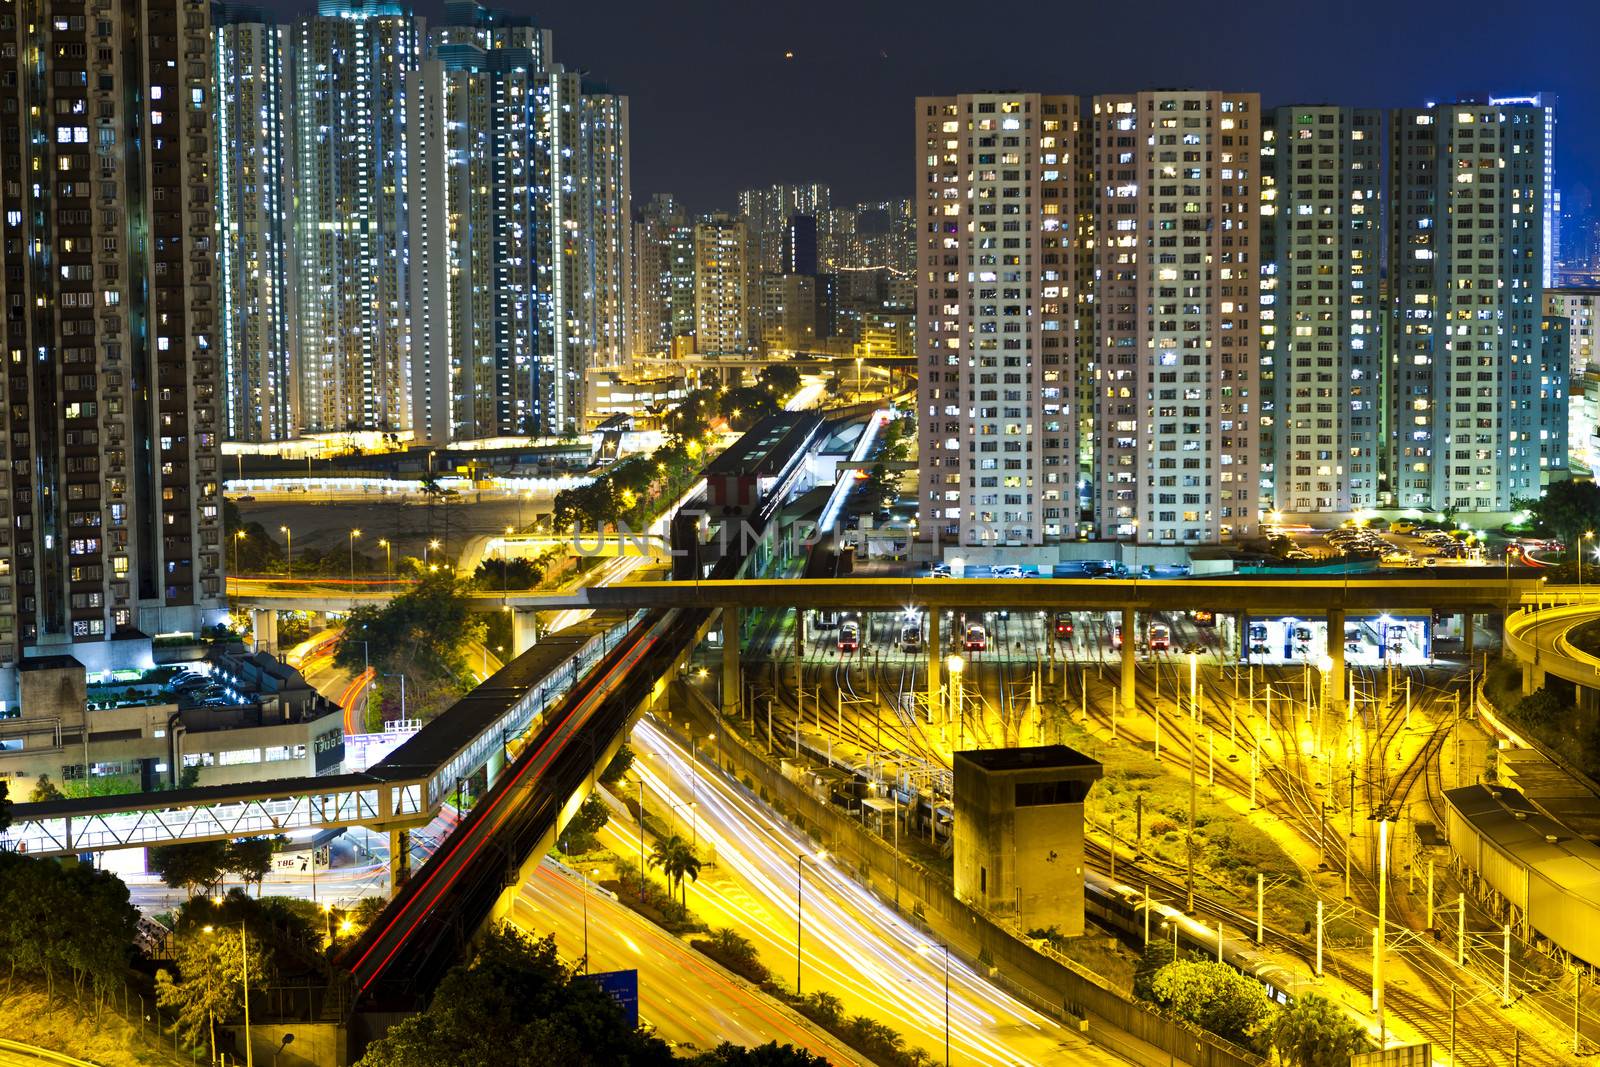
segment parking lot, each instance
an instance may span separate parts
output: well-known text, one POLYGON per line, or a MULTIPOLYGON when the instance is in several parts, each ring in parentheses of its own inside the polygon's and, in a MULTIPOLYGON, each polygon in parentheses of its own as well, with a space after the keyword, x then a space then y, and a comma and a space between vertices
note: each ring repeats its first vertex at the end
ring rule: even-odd
POLYGON ((1486 560, 1499 560, 1503 555, 1506 540, 1477 530, 1468 538, 1468 531, 1447 531, 1413 528, 1406 524, 1397 524, 1397 528, 1380 530, 1367 527, 1341 527, 1331 530, 1291 527, 1278 528, 1295 544, 1288 559, 1303 562, 1332 562, 1341 559, 1374 559, 1386 567, 1479 565, 1486 560))

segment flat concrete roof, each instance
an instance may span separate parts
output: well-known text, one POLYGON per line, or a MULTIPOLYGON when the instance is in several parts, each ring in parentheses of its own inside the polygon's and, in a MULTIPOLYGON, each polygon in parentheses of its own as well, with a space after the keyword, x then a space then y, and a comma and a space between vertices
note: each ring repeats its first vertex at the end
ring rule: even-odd
POLYGON ((1076 777, 1100 777, 1104 766, 1098 761, 1068 746, 1056 745, 957 751, 954 758, 976 765, 989 773, 1054 770, 1079 772, 1076 777))

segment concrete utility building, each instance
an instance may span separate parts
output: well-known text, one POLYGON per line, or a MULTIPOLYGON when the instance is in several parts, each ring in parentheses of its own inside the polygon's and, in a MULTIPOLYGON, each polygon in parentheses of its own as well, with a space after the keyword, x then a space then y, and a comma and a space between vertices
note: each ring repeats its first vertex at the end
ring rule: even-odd
POLYGON ((954 873, 956 896, 1002 916, 1016 916, 1024 929, 1054 926, 1067 936, 1081 936, 1084 927, 1083 804, 1092 785, 1103 776, 1102 764, 1064 745, 956 752, 954 762, 954 873))

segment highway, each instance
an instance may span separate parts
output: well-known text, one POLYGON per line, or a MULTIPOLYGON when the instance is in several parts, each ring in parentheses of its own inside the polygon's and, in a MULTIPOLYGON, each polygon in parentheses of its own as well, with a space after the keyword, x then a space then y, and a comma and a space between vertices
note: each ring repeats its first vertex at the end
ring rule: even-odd
MULTIPOLYGON (((644 778, 647 808, 688 810, 692 801, 701 854, 715 861, 688 890, 689 907, 714 928, 730 926, 749 938, 777 979, 793 988, 795 981, 796 859, 803 854, 802 992, 825 991, 841 998, 846 1016, 864 1014, 887 1024, 940 1063, 945 1043, 944 956, 940 943, 906 922, 842 872, 773 812, 703 764, 691 780, 688 752, 647 719, 636 725, 631 743, 640 756, 633 766, 644 778)), ((956 956, 949 957, 951 1062, 955 1064, 1120 1064, 1125 1062, 992 986, 956 956)), ((638 836, 613 818, 601 838, 622 857, 638 853, 638 836)))
MULTIPOLYGON (((494 840, 503 830, 527 830, 553 818, 558 805, 565 800, 566 790, 550 773, 575 737, 595 727, 596 712, 638 670, 647 675, 648 656, 661 638, 657 626, 642 624, 630 631, 550 713, 529 748, 411 881, 401 888, 378 924, 370 929, 347 961, 361 993, 371 989, 431 913, 451 899, 458 881, 487 846, 493 851, 510 847, 494 840)), ((431 933, 418 936, 438 940, 455 917, 439 911, 431 933)), ((459 892, 482 891, 484 868, 479 867, 474 881, 459 886, 459 892)))
POLYGON ((849 1048, 735 977, 731 977, 683 941, 667 933, 576 873, 546 858, 533 877, 523 882, 511 916, 519 928, 538 936, 553 934, 565 959, 582 961, 585 938, 584 912, 587 908, 588 971, 639 970, 640 1017, 678 1050, 710 1050, 723 1040, 750 1047, 771 1042, 796 1045, 842 1066, 856 1061, 849 1048))

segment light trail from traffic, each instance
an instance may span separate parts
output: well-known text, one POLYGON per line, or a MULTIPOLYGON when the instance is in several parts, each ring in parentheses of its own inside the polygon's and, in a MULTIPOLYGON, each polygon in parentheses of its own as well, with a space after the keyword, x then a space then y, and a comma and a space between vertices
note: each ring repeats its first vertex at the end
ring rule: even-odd
MULTIPOLYGON (((667 802, 681 811, 693 811, 701 849, 716 862, 689 891, 690 907, 717 925, 728 925, 748 936, 777 977, 793 976, 796 923, 796 864, 805 855, 802 952, 805 990, 830 992, 844 1001, 846 1014, 867 1014, 899 1030, 911 1045, 939 1051, 945 1042, 942 941, 920 931, 819 854, 815 846, 753 798, 703 767, 691 778, 690 754, 647 719, 634 729, 632 744, 641 755, 633 766, 645 779, 646 804, 667 802)), ((1037 1064, 1071 1054, 1073 1062, 1114 1064, 1124 1062, 1001 991, 952 954, 949 961, 951 1062, 966 1064, 1037 1064)), ((630 843, 625 833, 608 826, 607 843, 626 857, 630 843)))

